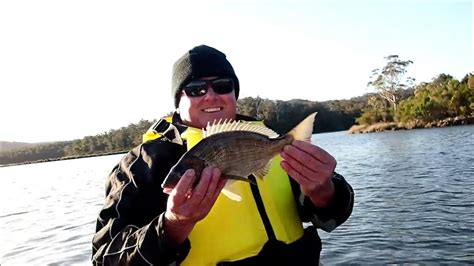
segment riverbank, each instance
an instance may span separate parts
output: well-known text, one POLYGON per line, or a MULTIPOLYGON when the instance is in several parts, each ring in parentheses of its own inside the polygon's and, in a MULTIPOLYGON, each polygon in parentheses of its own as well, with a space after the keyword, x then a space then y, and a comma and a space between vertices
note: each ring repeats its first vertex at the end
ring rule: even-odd
MULTIPOLYGON (((474 116, 469 117, 461 117, 449 118, 442 120, 427 123, 419 121, 406 123, 397 123, 393 122, 383 123, 378 123, 370 125, 354 125, 347 131, 351 134, 366 133, 389 131, 408 130, 411 129, 426 128, 447 127, 452 126, 474 124, 474 116)), ((48 158, 37 160, 6 164, 0 164, 0 167, 4 167, 39 163, 56 161, 78 159, 82 158, 103 156, 119 154, 125 154, 129 150, 122 151, 105 153, 71 156, 59 158, 48 158)))
POLYGON ((110 152, 106 153, 94 154, 82 155, 72 156, 57 158, 49 158, 32 161, 28 161, 15 163, 7 164, 0 164, 0 167, 6 167, 11 166, 22 165, 40 163, 57 161, 68 160, 84 158, 93 157, 105 156, 110 155, 120 154, 124 154, 129 151, 128 150, 126 151, 110 152))
POLYGON ((351 127, 348 131, 350 134, 378 132, 387 131, 408 130, 413 129, 426 128, 447 127, 452 126, 463 125, 474 124, 474 116, 469 117, 461 117, 449 118, 441 120, 431 122, 413 121, 407 123, 403 123, 389 122, 383 123, 383 122, 370 125, 355 125, 351 127))

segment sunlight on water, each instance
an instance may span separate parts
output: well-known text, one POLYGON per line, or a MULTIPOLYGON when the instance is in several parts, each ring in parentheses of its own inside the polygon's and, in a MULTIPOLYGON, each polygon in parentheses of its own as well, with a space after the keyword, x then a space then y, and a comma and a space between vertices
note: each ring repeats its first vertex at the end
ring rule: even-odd
MULTIPOLYGON (((355 189, 356 199, 353 213, 347 222, 331 233, 319 232, 323 241, 322 264, 377 264, 413 262, 418 263, 474 263, 474 255, 474 156, 472 151, 474 144, 474 125, 449 128, 379 133, 375 134, 353 135, 342 132, 313 135, 313 142, 327 150, 338 159, 337 171, 345 176, 355 189)), ((90 265, 91 242, 95 229, 95 219, 104 201, 104 185, 106 176, 122 155, 107 156, 0 168, 0 265, 45 265, 49 264, 72 265, 90 265)))
POLYGON ((103 203, 105 178, 114 165, 122 155, 79 159, 0 168, 1 183, 0 194, 2 205, 0 210, 1 244, 0 250, 2 257, 0 263, 4 265, 15 264, 27 264, 44 265, 52 263, 59 263, 65 265, 71 265, 75 263, 90 264, 91 234, 95 229, 95 219, 103 203))

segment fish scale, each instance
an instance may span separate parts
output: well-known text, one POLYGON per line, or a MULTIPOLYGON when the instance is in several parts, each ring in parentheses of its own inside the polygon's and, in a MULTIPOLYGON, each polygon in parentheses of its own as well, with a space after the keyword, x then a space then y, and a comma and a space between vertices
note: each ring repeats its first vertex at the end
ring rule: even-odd
POLYGON ((253 171, 263 168, 270 159, 285 145, 292 141, 289 139, 270 139, 264 136, 254 132, 255 136, 246 132, 238 131, 232 132, 225 132, 218 135, 213 135, 205 139, 201 143, 202 147, 201 151, 210 151, 206 153, 202 152, 196 154, 197 157, 206 161, 206 165, 215 166, 222 170, 224 174, 228 174, 245 177, 253 173, 253 171))

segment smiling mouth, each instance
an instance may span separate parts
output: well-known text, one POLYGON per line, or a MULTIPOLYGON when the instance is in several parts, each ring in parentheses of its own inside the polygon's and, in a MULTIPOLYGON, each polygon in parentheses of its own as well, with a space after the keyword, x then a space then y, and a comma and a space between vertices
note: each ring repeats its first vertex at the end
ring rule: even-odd
POLYGON ((222 110, 224 108, 220 107, 213 107, 211 108, 207 108, 202 110, 203 112, 210 113, 218 112, 222 110))

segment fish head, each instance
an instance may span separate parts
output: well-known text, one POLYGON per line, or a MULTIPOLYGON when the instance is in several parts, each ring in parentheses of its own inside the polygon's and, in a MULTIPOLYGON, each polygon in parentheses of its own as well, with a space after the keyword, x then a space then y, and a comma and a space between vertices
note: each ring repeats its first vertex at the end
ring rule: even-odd
POLYGON ((178 161, 170 170, 168 174, 162 184, 162 188, 166 188, 173 189, 177 184, 181 178, 188 169, 193 169, 195 172, 193 187, 199 182, 202 171, 206 165, 205 161, 195 156, 191 155, 186 155, 178 161))

